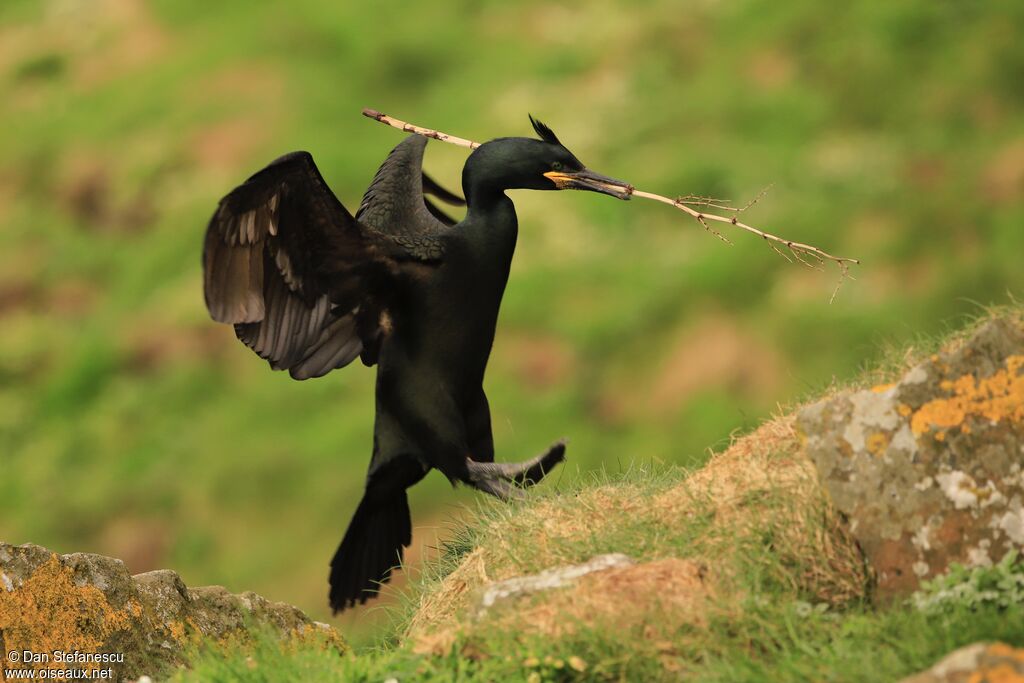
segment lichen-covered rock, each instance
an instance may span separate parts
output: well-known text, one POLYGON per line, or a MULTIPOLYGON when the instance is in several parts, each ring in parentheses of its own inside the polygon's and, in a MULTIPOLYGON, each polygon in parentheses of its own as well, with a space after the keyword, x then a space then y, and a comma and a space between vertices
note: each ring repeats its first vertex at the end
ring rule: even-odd
POLYGON ((797 419, 808 452, 832 501, 850 519, 850 528, 877 574, 879 598, 903 595, 917 588, 920 580, 938 575, 954 562, 975 566, 996 563, 1011 549, 1024 547, 1024 330, 1016 319, 996 319, 984 325, 969 340, 914 367, 894 384, 843 393, 803 409, 797 419))
POLYGON ((1012 647, 1002 643, 976 643, 958 649, 948 655, 928 670, 903 679, 899 683, 1018 683, 1024 680, 1024 649, 1012 647))
POLYGON ((186 651, 198 643, 245 644, 253 627, 270 628, 294 644, 309 643, 344 651, 344 642, 332 627, 313 621, 296 608, 286 604, 270 602, 255 593, 232 594, 219 586, 188 589, 174 571, 162 570, 131 576, 120 559, 82 553, 58 555, 33 544, 14 546, 0 542, 0 647, 5 652, 30 652, 42 655, 38 660, 13 663, 6 656, 2 666, 7 668, 64 669, 112 669, 113 680, 125 680, 164 672, 185 662, 186 651), (68 663, 54 652, 80 653, 95 661, 68 663), (114 657, 94 657, 101 652, 114 657))

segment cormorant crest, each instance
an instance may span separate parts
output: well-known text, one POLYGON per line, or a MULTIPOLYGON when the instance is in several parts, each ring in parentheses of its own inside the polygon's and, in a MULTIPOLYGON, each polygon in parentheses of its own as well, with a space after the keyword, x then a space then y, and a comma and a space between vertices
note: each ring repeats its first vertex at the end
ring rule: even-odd
POLYGON ((533 118, 532 115, 528 115, 534 129, 541 139, 549 143, 557 145, 561 145, 561 144, 557 137, 551 129, 543 123, 533 118))

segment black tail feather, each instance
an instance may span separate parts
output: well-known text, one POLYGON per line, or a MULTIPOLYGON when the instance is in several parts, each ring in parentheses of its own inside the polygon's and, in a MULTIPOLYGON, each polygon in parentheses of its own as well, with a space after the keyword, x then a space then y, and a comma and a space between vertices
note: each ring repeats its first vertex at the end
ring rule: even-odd
POLYGON ((381 585, 389 581, 393 569, 401 564, 404 548, 411 544, 411 518, 406 491, 402 491, 384 500, 362 500, 331 563, 329 599, 332 610, 336 613, 376 596, 381 585))

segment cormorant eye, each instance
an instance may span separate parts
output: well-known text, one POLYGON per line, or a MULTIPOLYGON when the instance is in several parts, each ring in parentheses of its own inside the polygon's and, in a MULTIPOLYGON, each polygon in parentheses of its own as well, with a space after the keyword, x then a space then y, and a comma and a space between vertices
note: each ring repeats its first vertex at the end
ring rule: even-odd
POLYGON ((562 163, 558 161, 554 161, 551 165, 551 169, 555 171, 560 171, 564 168, 562 163))

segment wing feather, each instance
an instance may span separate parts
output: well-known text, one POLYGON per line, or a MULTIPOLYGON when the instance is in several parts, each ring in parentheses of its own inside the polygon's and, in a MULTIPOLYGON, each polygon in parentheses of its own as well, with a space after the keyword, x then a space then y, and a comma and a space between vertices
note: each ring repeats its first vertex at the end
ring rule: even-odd
POLYGON ((442 234, 456 222, 423 196, 428 193, 449 204, 460 205, 466 203, 461 198, 445 189, 422 171, 422 164, 427 138, 413 134, 397 145, 381 165, 361 201, 356 217, 361 222, 377 230, 404 240, 403 244, 409 246, 414 253, 420 253, 419 239, 442 234))
POLYGON ((297 152, 279 158, 222 199, 207 228, 203 254, 205 302, 213 320, 233 325, 238 338, 277 370, 288 370, 295 379, 318 377, 346 365, 362 354, 367 365, 374 361, 381 334, 379 319, 390 303, 406 260, 437 262, 444 252, 434 248, 426 259, 383 232, 354 219, 327 186, 308 152, 297 152), (363 353, 367 345, 373 347, 372 353, 363 353))

